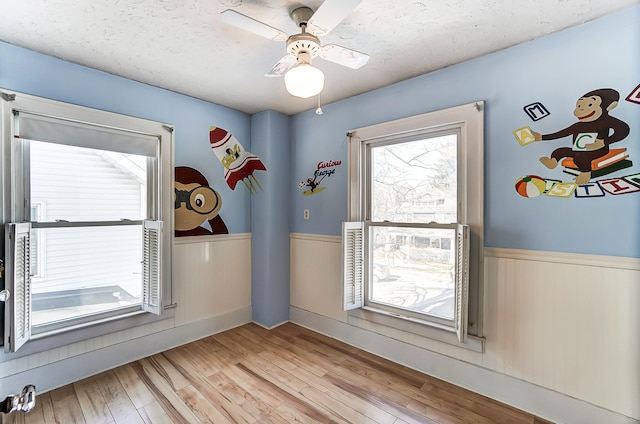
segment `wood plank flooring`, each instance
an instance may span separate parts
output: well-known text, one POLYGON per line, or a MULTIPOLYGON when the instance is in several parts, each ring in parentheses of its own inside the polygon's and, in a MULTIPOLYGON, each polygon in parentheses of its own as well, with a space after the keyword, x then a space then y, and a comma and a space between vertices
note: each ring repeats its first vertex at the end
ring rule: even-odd
POLYGON ((39 395, 35 409, 28 414, 16 413, 3 417, 2 423, 118 424, 153 423, 358 423, 403 424, 411 423, 544 424, 548 422, 521 411, 402 366, 293 324, 289 323, 268 331, 252 323, 149 357, 39 395))

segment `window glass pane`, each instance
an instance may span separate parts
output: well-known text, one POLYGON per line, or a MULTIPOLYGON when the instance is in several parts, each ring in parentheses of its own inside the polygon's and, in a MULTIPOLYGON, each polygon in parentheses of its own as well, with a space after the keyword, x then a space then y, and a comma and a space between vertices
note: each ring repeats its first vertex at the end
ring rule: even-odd
POLYGON ((141 300, 141 269, 142 231, 140 225, 123 225, 121 226, 44 228, 37 230, 45 236, 37 248, 44 249, 45 275, 32 280, 32 293, 33 325, 41 325, 57 321, 139 304, 141 300))
POLYGON ((457 206, 457 134, 450 134, 414 141, 371 147, 371 185, 370 189, 371 201, 370 220, 378 222, 384 221, 399 222, 422 223, 436 222, 441 223, 452 223, 457 222, 456 212, 457 206))
POLYGON ((76 221, 116 221, 122 219, 139 220, 147 218, 147 157, 143 156, 49 143, 30 141, 30 187, 31 205, 43 205, 40 216, 32 216, 31 221, 52 222, 56 220, 76 221))
MULTIPOLYGON (((141 225, 125 226, 40 228, 32 230, 32 257, 36 258, 32 281, 33 326, 37 326, 141 304, 141 225)), ((29 153, 31 220, 38 222, 53 222, 60 220, 72 222, 97 221, 141 220, 147 217, 147 157, 116 152, 36 141, 29 141, 29 153)))
POLYGON ((455 229, 445 229, 389 227, 371 226, 370 231, 371 259, 372 264, 369 285, 369 301, 399 307, 408 311, 435 316, 447 320, 453 320, 455 315, 455 292, 454 288, 455 258, 455 229))

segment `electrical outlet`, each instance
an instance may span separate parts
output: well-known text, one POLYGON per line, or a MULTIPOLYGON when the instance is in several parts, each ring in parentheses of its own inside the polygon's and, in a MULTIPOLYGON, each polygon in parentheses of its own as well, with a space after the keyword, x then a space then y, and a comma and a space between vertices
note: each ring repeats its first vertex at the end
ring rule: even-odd
POLYGON ((310 213, 309 209, 304 209, 304 211, 303 216, 305 220, 309 220, 310 214, 310 213))

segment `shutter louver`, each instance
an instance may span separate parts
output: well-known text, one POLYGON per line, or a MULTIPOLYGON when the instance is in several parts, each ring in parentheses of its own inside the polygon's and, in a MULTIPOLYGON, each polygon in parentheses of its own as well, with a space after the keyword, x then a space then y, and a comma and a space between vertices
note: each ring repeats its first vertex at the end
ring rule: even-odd
POLYGON ((142 309, 148 312, 160 315, 162 308, 161 302, 162 296, 161 255, 161 244, 162 221, 144 221, 143 234, 143 294, 142 309))
POLYGON ((344 292, 343 299, 343 304, 344 310, 348 310, 362 308, 363 304, 364 255, 363 222, 344 222, 342 232, 343 258, 343 288, 344 292))
POLYGON ((455 275, 456 279, 455 285, 456 297, 455 327, 458 339, 460 343, 464 343, 466 338, 468 321, 468 294, 469 272, 469 227, 466 225, 458 224, 456 234, 456 271, 455 275))
POLYGON ((5 250, 10 256, 7 261, 8 269, 7 268, 8 287, 10 294, 8 301, 9 315, 9 331, 5 331, 5 337, 9 336, 4 345, 11 352, 15 352, 31 338, 31 288, 30 265, 30 241, 31 223, 12 223, 7 225, 5 250))

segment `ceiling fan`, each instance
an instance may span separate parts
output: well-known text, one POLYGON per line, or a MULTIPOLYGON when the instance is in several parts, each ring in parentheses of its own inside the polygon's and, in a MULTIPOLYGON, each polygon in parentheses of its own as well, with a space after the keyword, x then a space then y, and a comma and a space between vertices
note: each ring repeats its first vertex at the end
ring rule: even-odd
POLYGON ((266 72, 265 76, 274 77, 284 76, 286 89, 292 94, 299 97, 306 98, 319 94, 324 86, 324 75, 320 69, 311 66, 311 58, 318 57, 354 69, 358 69, 365 65, 369 58, 369 55, 334 44, 330 44, 322 46, 318 37, 326 34, 346 18, 348 14, 360 4, 362 0, 325 0, 315 12, 307 7, 299 7, 292 11, 290 15, 292 19, 301 30, 300 33, 289 36, 280 30, 230 9, 225 10, 221 14, 222 21, 239 28, 275 41, 286 41, 287 54, 283 57, 266 72))

